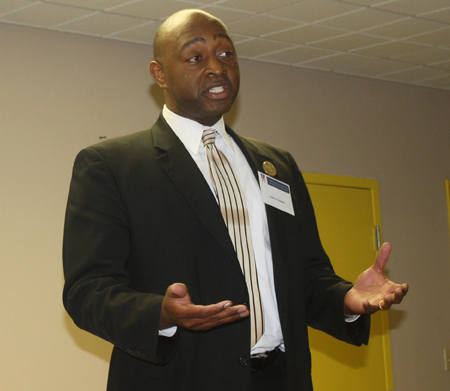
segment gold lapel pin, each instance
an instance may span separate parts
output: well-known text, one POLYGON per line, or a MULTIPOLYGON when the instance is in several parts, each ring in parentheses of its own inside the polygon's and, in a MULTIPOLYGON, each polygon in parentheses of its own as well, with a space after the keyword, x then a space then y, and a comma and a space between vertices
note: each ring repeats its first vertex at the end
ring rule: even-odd
POLYGON ((277 172, 276 168, 275 167, 271 162, 267 161, 266 160, 263 164, 263 168, 266 174, 270 175, 271 176, 275 176, 277 172))

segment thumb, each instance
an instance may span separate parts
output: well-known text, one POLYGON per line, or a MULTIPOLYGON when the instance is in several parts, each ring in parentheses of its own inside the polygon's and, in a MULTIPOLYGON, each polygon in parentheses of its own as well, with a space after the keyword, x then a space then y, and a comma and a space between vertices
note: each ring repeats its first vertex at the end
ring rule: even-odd
POLYGON ((374 268, 378 271, 382 273, 383 272, 390 254, 391 252, 391 244, 386 242, 381 247, 378 253, 374 264, 374 268))
POLYGON ((167 288, 166 295, 167 297, 175 299, 180 298, 184 298, 182 297, 188 296, 188 291, 186 285, 182 283, 176 283, 171 285, 167 288))

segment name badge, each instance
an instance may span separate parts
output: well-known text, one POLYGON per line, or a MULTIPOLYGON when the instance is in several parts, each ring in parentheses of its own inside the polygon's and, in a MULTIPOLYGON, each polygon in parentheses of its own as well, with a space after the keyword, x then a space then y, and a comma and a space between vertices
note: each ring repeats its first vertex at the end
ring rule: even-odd
POLYGON ((272 177, 258 171, 258 175, 262 196, 263 202, 276 208, 280 210, 295 216, 295 215, 292 203, 292 199, 289 185, 272 177))

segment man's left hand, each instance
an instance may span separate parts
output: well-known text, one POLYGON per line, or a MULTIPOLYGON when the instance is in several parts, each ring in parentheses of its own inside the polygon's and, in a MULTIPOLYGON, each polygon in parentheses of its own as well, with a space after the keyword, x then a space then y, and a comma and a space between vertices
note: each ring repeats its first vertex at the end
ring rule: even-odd
POLYGON ((378 253, 374 265, 359 275, 352 289, 347 292, 344 302, 344 313, 350 315, 372 314, 380 310, 388 310, 392 305, 401 303, 408 290, 408 284, 397 284, 390 280, 385 276, 384 271, 392 246, 388 243, 384 243, 378 253))

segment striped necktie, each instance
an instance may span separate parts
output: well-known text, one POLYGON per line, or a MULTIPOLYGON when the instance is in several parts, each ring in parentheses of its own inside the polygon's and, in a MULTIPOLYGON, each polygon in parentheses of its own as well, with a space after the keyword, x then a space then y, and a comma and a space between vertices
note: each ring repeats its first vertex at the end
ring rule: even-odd
POLYGON ((263 308, 259 290, 256 266, 250 230, 249 218, 243 193, 241 189, 237 178, 224 154, 216 148, 215 141, 215 130, 211 129, 207 129, 203 133, 202 137, 204 145, 211 178, 220 209, 236 252, 247 286, 250 300, 249 306, 251 321, 251 347, 253 347, 263 334, 264 330, 264 321, 263 308))

